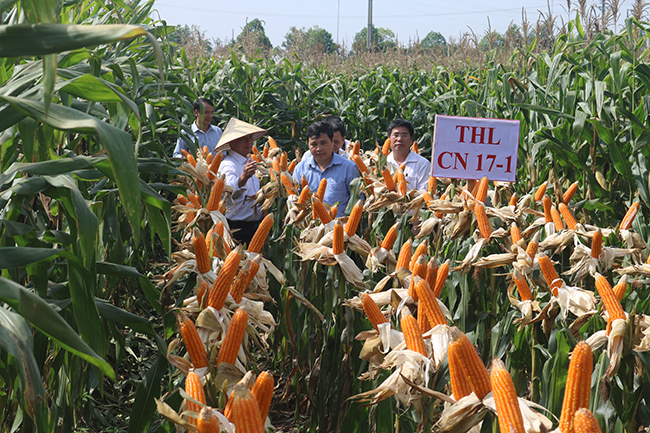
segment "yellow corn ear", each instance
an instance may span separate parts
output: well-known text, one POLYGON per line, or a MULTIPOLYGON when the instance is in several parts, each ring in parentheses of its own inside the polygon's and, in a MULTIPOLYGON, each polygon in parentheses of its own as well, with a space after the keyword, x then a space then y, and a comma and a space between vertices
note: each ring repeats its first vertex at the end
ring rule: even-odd
POLYGON ((479 182, 478 185, 476 195, 474 196, 477 201, 484 203, 487 197, 488 187, 488 183, 489 183, 488 179, 485 175, 479 182))
POLYGON ((554 296, 558 296, 558 290, 562 285, 562 281, 556 271, 550 259, 544 254, 540 254, 538 259, 541 270, 544 276, 550 291, 554 296))
POLYGON ((387 138, 384 143, 381 150, 383 155, 386 156, 390 154, 391 150, 391 139, 389 138, 387 138))
POLYGON ((196 368, 207 367, 207 354, 204 345, 192 320, 188 317, 184 317, 181 322, 180 327, 181 334, 192 364, 196 368))
POLYGON ((258 255, 252 260, 246 263, 239 271, 232 285, 231 294, 236 303, 240 303, 245 292, 252 282, 259 270, 261 261, 261 256, 258 255))
POLYGON ((418 307, 423 309, 420 311, 426 314, 429 324, 433 327, 440 325, 446 325, 447 321, 441 309, 437 299, 425 279, 419 279, 416 284, 416 290, 419 300, 418 307))
POLYGON ((266 419, 269 411, 272 400, 274 387, 274 379, 272 373, 269 371, 264 371, 259 374, 251 390, 251 393, 257 402, 260 412, 260 414, 263 424, 266 419))
POLYGON ((575 230, 577 223, 571 211, 565 203, 560 203, 558 206, 560 212, 566 223, 568 228, 572 230, 575 230))
POLYGON ((474 211, 481 236, 486 239, 489 239, 492 233, 492 231, 484 206, 481 202, 477 202, 474 207, 474 211))
POLYGON ((564 395, 562 409, 559 424, 559 428, 562 433, 574 433, 574 416, 576 411, 581 408, 589 408, 591 389, 591 380, 593 369, 593 357, 590 345, 581 340, 575 347, 571 355, 567 377, 567 381, 564 390, 564 395))
POLYGON ((212 187, 211 191, 206 208, 209 211, 213 211, 218 209, 222 194, 224 189, 225 183, 225 175, 220 175, 222 176, 217 177, 212 187))
POLYGON ((599 227, 594 233, 592 238, 591 249, 591 257, 598 259, 602 251, 602 245, 603 239, 602 232, 599 227))
POLYGON ((510 235, 511 233, 511 242, 514 244, 518 243, 522 238, 522 236, 520 231, 516 223, 514 221, 511 226, 510 235))
MULTIPOLYGON (((411 270, 411 272, 414 272, 415 265, 420 257, 421 256, 426 254, 428 247, 428 242, 426 238, 418 245, 418 246, 412 256, 409 266, 409 270, 411 270)), ((422 275, 423 279, 426 276, 422 275)))
POLYGON ((427 357, 427 352, 425 343, 415 317, 410 314, 404 314, 401 319, 401 327, 405 340, 407 349, 417 352, 427 357))
POLYGON ((221 431, 220 424, 218 418, 214 414, 211 407, 203 407, 199 413, 199 416, 197 422, 197 433, 220 433, 221 431))
POLYGON ((395 241, 397 237, 397 231, 399 227, 399 223, 395 223, 389 230, 383 240, 380 246, 386 250, 391 250, 395 241))
POLYGON ((248 313, 241 308, 238 308, 234 314, 229 324, 220 349, 219 352, 216 365, 218 366, 221 362, 226 362, 234 365, 245 334, 248 321, 248 313))
POLYGON ((491 390, 490 377, 484 365, 474 347, 465 334, 456 327, 451 327, 451 341, 448 346, 457 345, 456 349, 458 353, 462 368, 470 384, 473 391, 479 399, 483 399, 491 390))
MULTIPOLYGON (((187 375, 185 381, 185 392, 192 398, 205 405, 206 403, 206 399, 202 383, 199 377, 194 371, 190 371, 187 375)), ((201 409, 201 406, 191 401, 187 400, 186 403, 186 409, 193 412, 200 413, 201 409)), ((197 418, 189 415, 187 420, 190 424, 197 425, 197 418)))
POLYGON ((490 375, 490 380, 495 403, 500 431, 502 433, 525 433, 524 423, 517 395, 511 375, 506 369, 504 363, 500 359, 495 358, 492 363, 490 375))
POLYGON ((437 273, 435 285, 433 291, 436 298, 439 298, 441 294, 449 274, 450 268, 450 259, 446 260, 439 268, 437 273))
POLYGON ((565 228, 565 226, 560 214, 557 209, 553 206, 551 208, 551 217, 555 227, 555 230, 559 232, 565 228))
POLYGON ((472 390, 470 383, 462 368, 462 362, 458 350, 459 345, 453 345, 449 344, 447 351, 448 363, 452 395, 456 401, 471 394, 472 390))
POLYGON ((614 293, 616 298, 619 302, 622 302, 624 296, 627 289, 628 275, 623 275, 619 281, 613 288, 614 293))
POLYGON ((197 268, 200 273, 205 273, 211 270, 210 256, 205 238, 202 232, 196 227, 194 227, 193 232, 193 242, 195 257, 197 268))
POLYGON ((397 188, 388 168, 384 168, 382 171, 382 175, 384 182, 386 186, 389 191, 396 192, 397 188))
POLYGON ((225 303, 232 282, 238 270, 241 257, 240 246, 229 254, 223 264, 208 295, 208 305, 218 310, 222 309, 225 303))
POLYGON ((562 200, 564 204, 568 204, 578 189, 578 183, 577 181, 572 184, 569 187, 564 193, 562 199, 562 200))
POLYGON ((396 269, 404 268, 408 269, 412 253, 411 248, 411 239, 409 238, 401 247, 396 266, 396 269))
POLYGON ((260 252, 273 225, 274 221, 274 217, 272 213, 268 213, 265 217, 261 222, 256 231, 248 246, 248 251, 254 253, 258 253, 260 252))
POLYGON ((356 232, 358 226, 360 222, 363 211, 363 202, 360 198, 353 208, 347 221, 345 227, 345 233, 350 237, 354 236, 356 232))
POLYGON ((312 200, 312 205, 313 215, 314 219, 319 219, 322 224, 327 224, 332 220, 330 214, 325 208, 322 202, 316 197, 312 197, 311 202, 312 200))
POLYGON ((364 294, 362 298, 362 304, 364 311, 372 325, 378 331, 378 325, 383 323, 387 323, 388 321, 381 311, 376 303, 369 294, 364 294))
POLYGON ((316 193, 316 197, 322 202, 324 199, 325 192, 327 187, 327 178, 322 178, 320 182, 316 193))
POLYGON ((639 202, 634 202, 630 207, 627 212, 620 224, 620 230, 629 230, 634 220, 640 206, 639 202))
POLYGON ((514 269, 513 274, 513 279, 517 288, 519 294, 522 301, 532 301, 533 297, 532 293, 526 280, 517 269, 514 269))
POLYGON ((574 417, 574 433, 602 433, 602 431, 597 420, 588 408, 581 408, 576 411, 574 417))
POLYGON ((343 225, 337 220, 334 226, 333 237, 333 245, 332 249, 335 256, 344 253, 344 234, 343 225))
POLYGON ((611 326, 614 320, 621 319, 626 319, 625 313, 610 284, 604 276, 596 272, 594 276, 596 288, 605 308, 608 313, 609 317, 607 328, 607 335, 611 330, 611 326))
POLYGON ((357 166, 360 172, 364 174, 370 174, 370 171, 359 155, 353 155, 352 158, 353 161, 357 166))
POLYGON ((546 195, 544 195, 543 200, 543 206, 545 219, 545 223, 553 222, 553 218, 551 213, 552 203, 550 198, 546 195))

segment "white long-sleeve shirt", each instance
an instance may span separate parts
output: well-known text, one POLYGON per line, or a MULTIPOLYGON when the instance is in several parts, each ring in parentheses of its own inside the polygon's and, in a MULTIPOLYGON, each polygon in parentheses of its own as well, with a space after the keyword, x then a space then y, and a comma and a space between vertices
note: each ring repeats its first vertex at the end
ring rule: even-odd
MULTIPOLYGON (((428 180, 431 170, 431 164, 429 160, 412 151, 411 150, 403 164, 405 164, 404 173, 409 190, 410 189, 427 190, 428 180)), ((387 157, 387 162, 397 169, 402 165, 396 161, 392 152, 387 157)))
POLYGON ((219 172, 225 174, 225 180, 226 184, 232 187, 236 197, 239 190, 244 190, 238 197, 233 199, 234 203, 230 202, 225 215, 227 219, 237 221, 259 221, 262 217, 261 211, 255 207, 251 199, 261 187, 258 179, 255 175, 251 176, 243 187, 239 188, 239 179, 249 158, 231 150, 223 160, 220 165, 219 172))

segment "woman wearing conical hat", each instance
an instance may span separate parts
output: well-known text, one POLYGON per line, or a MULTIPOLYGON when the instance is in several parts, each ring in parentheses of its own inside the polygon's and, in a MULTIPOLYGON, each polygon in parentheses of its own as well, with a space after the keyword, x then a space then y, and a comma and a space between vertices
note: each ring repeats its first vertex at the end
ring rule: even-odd
POLYGON ((250 157, 254 141, 266 135, 268 131, 232 117, 216 147, 216 151, 228 151, 228 155, 223 160, 218 171, 226 175, 225 183, 234 189, 233 198, 234 205, 228 208, 225 215, 236 240, 248 244, 253 236, 263 215, 250 198, 255 195, 260 188, 260 183, 255 174, 257 168, 256 164, 250 157))

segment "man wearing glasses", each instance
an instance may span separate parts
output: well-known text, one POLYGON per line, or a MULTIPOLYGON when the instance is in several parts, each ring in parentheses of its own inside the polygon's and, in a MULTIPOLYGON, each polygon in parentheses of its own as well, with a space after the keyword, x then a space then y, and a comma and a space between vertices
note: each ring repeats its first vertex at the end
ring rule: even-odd
POLYGON ((404 165, 403 171, 408 185, 408 189, 413 189, 426 190, 431 166, 431 163, 425 158, 411 151, 411 147, 413 143, 414 128, 411 123, 403 119, 398 118, 391 122, 387 130, 390 140, 390 144, 392 152, 387 156, 387 163, 393 166, 395 170, 404 165))

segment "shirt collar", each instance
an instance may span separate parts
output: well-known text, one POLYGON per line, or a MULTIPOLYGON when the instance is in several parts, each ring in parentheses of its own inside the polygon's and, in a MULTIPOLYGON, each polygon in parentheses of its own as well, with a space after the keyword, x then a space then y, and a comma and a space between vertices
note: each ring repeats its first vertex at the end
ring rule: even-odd
POLYGON ((199 133, 203 134, 207 134, 210 130, 215 128, 215 126, 211 124, 210 125, 208 129, 209 130, 205 132, 198 127, 196 123, 196 121, 195 120, 192 124, 191 128, 192 130, 195 134, 199 133))
MULTIPOLYGON (((341 165, 342 163, 343 157, 337 154, 338 153, 333 153, 332 159, 326 169, 334 165, 341 165)), ((311 158, 308 160, 308 164, 313 168, 321 170, 320 169, 320 168, 313 157, 314 156, 310 154, 311 158)))
POLYGON ((408 163, 417 161, 416 153, 411 150, 410 149, 409 153, 403 163, 399 163, 395 160, 393 152, 390 153, 387 158, 389 162, 391 162, 398 166, 402 164, 408 164, 408 163))

